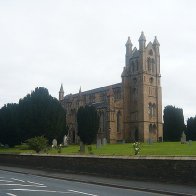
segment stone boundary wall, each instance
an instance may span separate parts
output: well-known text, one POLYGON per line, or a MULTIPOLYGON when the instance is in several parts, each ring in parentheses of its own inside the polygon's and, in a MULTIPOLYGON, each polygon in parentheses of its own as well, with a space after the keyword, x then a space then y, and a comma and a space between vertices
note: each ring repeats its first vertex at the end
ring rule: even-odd
POLYGON ((22 167, 36 169, 49 169, 61 172, 65 172, 81 174, 86 174, 102 176, 107 177, 112 177, 126 179, 146 180, 157 181, 164 181, 176 183, 196 184, 196 157, 150 157, 140 156, 132 157, 90 156, 85 156, 69 155, 65 156, 57 155, 35 155, 19 154, 21 155, 13 154, 0 154, 0 165, 9 166, 22 167))

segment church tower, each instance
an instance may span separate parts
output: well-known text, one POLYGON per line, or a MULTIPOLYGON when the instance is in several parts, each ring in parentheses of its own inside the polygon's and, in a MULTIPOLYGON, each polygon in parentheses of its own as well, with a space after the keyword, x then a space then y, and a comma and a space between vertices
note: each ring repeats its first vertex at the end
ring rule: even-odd
POLYGON ((160 60, 159 47, 160 45, 156 37, 155 38, 153 43, 149 42, 146 47, 146 38, 143 32, 139 38, 139 50, 135 47, 132 51, 132 45, 129 37, 126 46, 126 61, 124 69, 122 75, 122 92, 123 98, 124 120, 123 124, 124 126, 124 137, 126 140, 137 141, 162 141, 163 134, 162 121, 162 99, 160 81, 160 60))

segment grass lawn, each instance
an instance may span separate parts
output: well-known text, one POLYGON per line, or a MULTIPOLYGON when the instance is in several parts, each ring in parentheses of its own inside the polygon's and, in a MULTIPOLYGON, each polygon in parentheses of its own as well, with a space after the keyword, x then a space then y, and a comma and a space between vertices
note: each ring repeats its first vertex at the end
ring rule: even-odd
MULTIPOLYGON (((182 144, 179 142, 170 142, 156 143, 150 144, 142 143, 141 146, 141 150, 139 155, 155 155, 160 156, 158 155, 179 156, 196 156, 196 141, 191 143, 191 145, 187 144, 182 144)), ((96 145, 92 145, 92 153, 95 155, 109 155, 114 156, 112 155, 125 156, 130 156, 134 155, 134 153, 133 148, 131 143, 128 143, 124 144, 108 144, 97 149, 96 145)), ((70 146, 62 148, 61 153, 58 153, 56 149, 50 149, 47 154, 80 154, 79 151, 79 146, 77 145, 70 145, 70 146)), ((31 150, 21 150, 20 146, 18 146, 14 148, 10 148, 4 149, 6 148, 0 148, 0 153, 35 153, 31 150)), ((88 154, 87 148, 86 150, 86 154, 88 154)))

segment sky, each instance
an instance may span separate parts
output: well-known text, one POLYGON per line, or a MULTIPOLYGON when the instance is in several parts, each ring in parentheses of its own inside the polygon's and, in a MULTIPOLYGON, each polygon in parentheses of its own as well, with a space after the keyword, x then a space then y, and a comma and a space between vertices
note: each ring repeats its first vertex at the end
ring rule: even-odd
POLYGON ((161 68, 161 79, 163 99, 163 108, 167 105, 172 105, 178 107, 183 108, 185 119, 196 115, 196 23, 195 0, 124 0, 8 0, 0 0, 0 107, 8 103, 16 103, 25 96, 37 87, 46 87, 49 91, 51 95, 58 98, 58 94, 61 83, 63 83, 65 94, 73 93, 77 93, 81 85, 82 91, 88 90, 121 82, 121 75, 125 62, 125 44, 129 35, 134 46, 138 47, 138 40, 142 30, 148 42, 153 40, 156 35, 160 44, 161 68))

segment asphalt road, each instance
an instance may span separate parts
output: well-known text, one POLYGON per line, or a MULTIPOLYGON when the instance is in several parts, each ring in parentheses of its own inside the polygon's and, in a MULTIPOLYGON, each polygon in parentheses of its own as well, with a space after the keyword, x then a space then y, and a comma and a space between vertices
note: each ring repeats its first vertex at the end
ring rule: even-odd
POLYGON ((129 189, 125 189, 110 187, 91 184, 71 181, 38 176, 34 175, 17 173, 13 172, 4 171, 0 170, 0 196, 43 196, 48 195, 46 196, 73 195, 78 195, 101 196, 139 196, 149 196, 162 195, 162 194, 139 191, 129 189))

